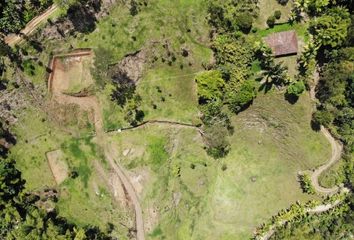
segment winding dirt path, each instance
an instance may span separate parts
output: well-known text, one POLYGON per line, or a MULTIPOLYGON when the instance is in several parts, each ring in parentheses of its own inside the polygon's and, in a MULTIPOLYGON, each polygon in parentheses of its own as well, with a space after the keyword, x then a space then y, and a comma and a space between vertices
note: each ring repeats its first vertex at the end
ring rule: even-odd
POLYGON ((24 39, 23 35, 27 36, 34 32, 42 22, 47 20, 59 7, 55 4, 51 6, 41 14, 34 18, 29 22, 26 25, 20 32, 20 34, 10 34, 6 36, 5 37, 5 43, 9 45, 9 46, 13 46, 18 43, 22 40, 24 39))
MULTIPOLYGON (((332 150, 331 157, 324 165, 322 165, 316 169, 311 173, 311 178, 312 184, 316 191, 323 194, 332 194, 338 191, 339 187, 337 186, 331 188, 327 188, 323 187, 319 184, 319 177, 323 172, 327 170, 334 164, 341 159, 341 158, 343 147, 342 143, 341 143, 334 138, 331 134, 325 127, 321 126, 320 129, 321 132, 329 142, 332 150)), ((317 69, 316 69, 314 73, 314 83, 311 87, 309 92, 311 100, 315 102, 319 100, 316 97, 316 93, 315 89, 318 84, 319 80, 319 73, 317 69)))
MULTIPOLYGON (((66 85, 65 80, 67 78, 56 62, 56 57, 80 57, 92 54, 92 52, 88 50, 80 50, 80 51, 53 57, 50 66, 52 70, 48 80, 48 90, 51 94, 52 99, 61 104, 74 104, 79 105, 80 108, 84 110, 93 112, 95 129, 95 142, 104 150, 104 154, 110 166, 113 170, 120 182, 114 183, 124 187, 127 197, 132 204, 135 214, 135 220, 136 236, 137 240, 144 240, 145 236, 143 214, 138 195, 132 183, 127 172, 119 162, 119 154, 115 151, 115 147, 109 141, 109 135, 113 133, 119 133, 123 131, 131 130, 141 128, 146 125, 152 124, 165 125, 172 125, 175 127, 184 127, 197 129, 200 134, 204 134, 202 130, 193 124, 163 120, 149 120, 132 127, 127 127, 112 131, 105 132, 104 129, 102 113, 99 102, 96 96, 85 96, 81 97, 64 94, 66 85)), ((118 189, 119 186, 114 186, 111 187, 118 189)))
MULTIPOLYGON (((314 170, 311 174, 311 181, 313 186, 318 193, 329 195, 337 192, 341 189, 337 186, 330 188, 325 188, 319 184, 319 177, 323 172, 327 170, 334 164, 341 159, 343 147, 342 143, 336 140, 331 134, 325 127, 321 126, 320 129, 321 132, 329 142, 332 150, 331 157, 327 162, 314 170)), ((306 208, 306 212, 312 214, 317 213, 321 213, 330 210, 336 206, 341 202, 338 200, 331 204, 325 204, 319 205, 313 208, 307 209, 306 208)), ((313 74, 314 80, 312 85, 310 88, 309 94, 312 101, 316 103, 318 100, 316 97, 316 87, 319 81, 319 73, 317 67, 313 74)), ((287 223, 287 221, 281 221, 271 226, 269 230, 261 236, 255 238, 258 240, 268 240, 274 233, 277 226, 281 226, 287 223)), ((348 189, 343 187, 342 191, 346 192, 351 191, 348 189)), ((314 112, 316 109, 316 105, 314 105, 314 112)))

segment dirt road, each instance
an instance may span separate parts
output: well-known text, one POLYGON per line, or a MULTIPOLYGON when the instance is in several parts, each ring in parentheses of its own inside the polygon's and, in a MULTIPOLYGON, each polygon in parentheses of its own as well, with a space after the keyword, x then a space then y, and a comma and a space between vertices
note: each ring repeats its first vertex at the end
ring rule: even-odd
POLYGON ((9 46, 13 46, 18 43, 23 39, 23 35, 29 36, 27 35, 29 35, 37 29, 40 24, 41 23, 47 20, 58 8, 59 7, 55 4, 54 4, 50 7, 40 15, 31 20, 30 22, 26 24, 25 28, 20 31, 20 34, 10 34, 5 37, 5 43, 9 45, 9 46))
POLYGON ((328 169, 335 163, 341 159, 342 150, 343 148, 342 144, 335 140, 327 129, 322 126, 321 127, 321 131, 326 138, 330 142, 332 150, 332 154, 330 160, 326 163, 317 168, 312 174, 311 177, 312 184, 316 191, 320 193, 327 194, 331 194, 337 192, 339 188, 337 186, 330 188, 325 188, 321 186, 320 185, 318 181, 319 177, 322 173, 328 169))
MULTIPOLYGON (((320 175, 334 164, 341 159, 342 149, 343 151, 343 145, 332 136, 331 134, 325 127, 321 126, 320 130, 321 132, 326 138, 329 142, 332 150, 331 157, 324 165, 322 165, 316 169, 312 172, 311 177, 312 184, 316 191, 320 193, 327 194, 331 194, 337 192, 339 188, 336 186, 332 188, 325 188, 321 186, 320 185, 318 180, 320 175)), ((314 102, 318 101, 316 98, 316 93, 315 89, 318 84, 319 80, 319 74, 317 70, 315 70, 314 75, 314 82, 310 89, 310 97, 314 102)))

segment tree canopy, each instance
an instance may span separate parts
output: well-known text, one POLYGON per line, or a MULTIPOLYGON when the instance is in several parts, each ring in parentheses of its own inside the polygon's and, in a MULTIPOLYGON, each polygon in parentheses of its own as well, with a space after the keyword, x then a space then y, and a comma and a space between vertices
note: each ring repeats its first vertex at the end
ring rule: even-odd
POLYGON ((208 102, 206 101, 221 99, 223 95, 223 91, 222 91, 225 85, 225 83, 223 79, 220 71, 216 70, 209 70, 211 71, 207 71, 203 72, 196 76, 195 80, 197 84, 197 90, 200 101, 201 102, 208 102))

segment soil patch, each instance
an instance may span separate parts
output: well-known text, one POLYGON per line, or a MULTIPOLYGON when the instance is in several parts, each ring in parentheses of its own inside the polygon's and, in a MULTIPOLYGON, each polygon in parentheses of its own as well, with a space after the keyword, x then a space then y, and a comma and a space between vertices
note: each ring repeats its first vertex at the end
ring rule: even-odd
POLYGON ((56 150, 54 151, 53 151, 46 153, 47 161, 52 173, 56 183, 59 185, 60 184, 68 177, 69 173, 69 169, 67 164, 63 158, 63 154, 61 150, 56 150))
POLYGON ((52 72, 49 78, 49 84, 48 82, 49 91, 53 94, 64 94, 75 95, 79 94, 83 92, 89 92, 89 89, 93 89, 94 82, 91 75, 89 70, 92 65, 92 52, 85 50, 86 51, 71 54, 54 56, 51 65, 52 72))

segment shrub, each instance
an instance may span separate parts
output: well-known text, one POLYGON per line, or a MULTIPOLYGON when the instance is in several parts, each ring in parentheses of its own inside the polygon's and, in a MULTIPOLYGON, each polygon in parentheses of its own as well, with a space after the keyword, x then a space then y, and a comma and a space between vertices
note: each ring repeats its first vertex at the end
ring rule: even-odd
POLYGON ((306 174, 300 174, 299 177, 300 184, 302 189, 304 193, 313 194, 315 193, 315 190, 313 186, 312 187, 311 179, 309 175, 305 173, 306 174))
POLYGON ((250 29, 251 30, 253 22, 253 20, 252 16, 248 13, 243 13, 236 17, 236 23, 240 30, 244 32, 245 33, 249 33, 250 29))
POLYGON ((314 123, 318 125, 322 125, 326 127, 330 125, 332 122, 334 118, 332 114, 329 111, 325 110, 317 110, 313 115, 313 119, 312 119, 314 123))
POLYGON ((228 154, 230 145, 227 139, 228 133, 227 129, 223 126, 220 124, 215 124, 212 126, 210 126, 205 129, 205 134, 204 141, 206 142, 207 148, 207 153, 211 156, 216 159, 224 157, 228 154))
POLYGON ((305 85, 303 81, 297 81, 292 83, 288 86, 287 90, 287 94, 294 96, 299 97, 304 90, 305 92, 305 85))
POLYGON ((281 11, 280 10, 276 10, 274 13, 275 20, 276 18, 278 21, 281 17, 281 11))
POLYGON ((274 16, 270 16, 270 18, 269 16, 266 22, 269 27, 272 28, 274 27, 275 23, 276 20, 274 16))
POLYGON ((256 96, 256 93, 255 82, 250 80, 244 81, 246 82, 241 83, 234 88, 230 88, 229 90, 228 97, 229 106, 230 110, 236 113, 240 112, 243 108, 247 106, 256 96))
POLYGON ((211 100, 215 100, 221 98, 223 94, 222 90, 225 84, 224 80, 222 78, 221 72, 216 70, 212 70, 210 71, 206 71, 196 76, 195 80, 197 84, 197 90, 199 98, 200 103, 205 103, 211 100))
POLYGON ((286 5, 287 4, 289 0, 278 0, 278 3, 282 5, 286 5))

